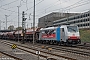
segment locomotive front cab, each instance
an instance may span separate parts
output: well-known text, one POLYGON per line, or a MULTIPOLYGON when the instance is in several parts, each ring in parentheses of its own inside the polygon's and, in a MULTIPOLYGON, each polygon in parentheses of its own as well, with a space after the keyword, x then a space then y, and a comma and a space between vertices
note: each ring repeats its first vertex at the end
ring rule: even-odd
POLYGON ((70 44, 80 44, 81 42, 79 32, 78 26, 67 26, 67 42, 70 44))

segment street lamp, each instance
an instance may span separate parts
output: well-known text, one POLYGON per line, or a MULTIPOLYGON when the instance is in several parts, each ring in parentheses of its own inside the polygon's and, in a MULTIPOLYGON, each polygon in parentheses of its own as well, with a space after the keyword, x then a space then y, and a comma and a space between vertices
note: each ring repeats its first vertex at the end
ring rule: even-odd
MULTIPOLYGON (((5 22, 0 20, 0 31, 2 27, 2 23, 6 23, 5 22)), ((4 29, 5 31, 5 26, 4 29)))
POLYGON ((17 6, 18 8, 18 43, 19 41, 19 7, 21 6, 17 6))
POLYGON ((6 19, 6 30, 7 28, 7 17, 11 16, 9 15, 5 15, 6 19))
POLYGON ((1 19, 0 21, 0 31, 1 29, 1 19))
POLYGON ((31 20, 30 16, 31 14, 30 12, 29 16, 29 20, 31 20))
POLYGON ((7 15, 5 15, 6 19, 6 30, 7 28, 7 15))
POLYGON ((35 0, 34 1, 34 6, 33 17, 33 46, 34 44, 34 39, 35 27, 35 0))

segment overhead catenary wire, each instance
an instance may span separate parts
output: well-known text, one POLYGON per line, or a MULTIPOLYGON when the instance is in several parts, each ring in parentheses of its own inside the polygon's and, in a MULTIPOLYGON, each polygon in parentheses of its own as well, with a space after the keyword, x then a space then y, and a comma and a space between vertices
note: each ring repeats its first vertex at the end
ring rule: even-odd
MULTIPOLYGON (((51 8, 51 7, 56 6, 56 2, 57 3, 61 0, 57 0, 57 1, 53 3, 46 6, 47 8, 44 9, 44 11, 51 8)), ((63 2, 60 4, 65 3, 69 1, 67 1, 63 2)), ((37 10, 40 11, 42 10, 37 10)))
MULTIPOLYGON (((6 8, 1 8, 0 6, 1 9, 6 10, 11 12, 18 13, 18 12, 10 10, 7 10, 11 8, 16 8, 18 6, 12 6, 14 7, 6 8)), ((22 6, 21 4, 20 7, 22 6)), ((20 14, 22 14, 21 12, 20 14)), ((32 2, 31 1, 31 3, 32 3, 32 2)))
MULTIPOLYGON (((15 1, 19 1, 17 0, 14 1, 4 5, 1 5, 0 8, 4 10, 16 13, 19 13, 15 11, 14 11, 4 8, 1 7, 14 3, 15 1)), ((14 8, 13 6, 12 8, 14 8)), ((15 5, 15 7, 16 7, 16 6, 15 5)))
MULTIPOLYGON (((8 10, 9 8, 5 9, 7 8, 1 8, 1 7, 14 3, 15 1, 19 1, 17 0, 14 1, 4 5, 0 6, 1 9, 12 12, 17 13, 18 13, 18 12, 10 10, 8 10)), ((13 6, 15 7, 10 7, 10 8, 14 8, 18 6, 13 6)), ((22 14, 21 12, 20 14, 22 14)), ((20 7, 21 7, 21 6, 20 5, 20 7)))
MULTIPOLYGON (((17 13, 19 13, 11 10, 9 10, 5 8, 1 8, 1 9, 6 10, 12 12, 17 13)), ((18 0, 16 0, 7 4, 1 6, 5 6, 10 4, 16 1, 18 0)), ((26 3, 27 6, 27 1, 27 0, 26 1, 26 2, 25 2, 22 0, 20 2, 20 7, 22 5, 21 2, 22 1, 25 3, 26 3)), ((35 5, 35 6, 39 4, 45 0, 43 0, 41 1, 35 5)), ((28 7, 26 11, 29 10, 28 7)), ((15 7, 10 7, 13 8, 15 7)), ((32 6, 31 8, 33 8, 32 6)), ((21 14, 21 13, 20 12, 20 14, 21 14)))
MULTIPOLYGON (((70 6, 63 8, 60 9, 68 10, 72 9, 85 5, 90 3, 90 2, 86 1, 85 0, 83 4, 78 3, 80 4, 76 5, 76 3, 70 6), (75 5, 77 6, 74 6, 75 5)), ((59 10, 59 9, 58 8, 58 10, 59 10)))
MULTIPOLYGON (((37 5, 44 1, 45 0, 43 0, 38 3, 34 5, 36 6, 37 5)), ((33 8, 34 6, 31 7, 25 11, 25 12, 33 8)))
MULTIPOLYGON (((4 10, 5 10, 16 13, 18 12, 12 11, 12 10, 8 10, 9 8, 6 9, 6 8, 0 8, 4 10)), ((27 6, 27 0, 26 0, 26 2, 24 2, 23 0, 20 1, 20 6, 22 6, 21 1, 23 1, 24 3, 26 3, 27 10, 26 11, 29 10, 27 6)), ((16 0, 7 4, 3 5, 1 7, 11 4, 19 0, 16 0)), ((38 3, 36 5, 40 4, 41 2, 45 1, 43 0, 38 3)), ((10 8, 14 8, 14 7, 10 7, 10 8)), ((33 8, 33 7, 30 7, 33 8)), ((16 7, 16 6, 15 7, 16 7)), ((21 14, 21 13, 20 14, 21 14)))
POLYGON ((65 7, 66 10, 68 8, 68 9, 71 9, 70 7, 73 7, 74 5, 77 5, 79 7, 80 4, 83 5, 85 3, 85 4, 88 3, 88 1, 83 1, 83 0, 81 0, 75 3, 75 4, 73 4, 67 7, 65 7), (83 4, 81 4, 82 2, 83 4), (80 2, 81 1, 81 3, 80 2), (83 2, 82 1, 83 1, 83 2), (78 4, 78 5, 77 5, 78 4))
MULTIPOLYGON (((38 3, 38 4, 42 2, 43 1, 45 0, 43 0, 38 3)), ((8 10, 8 11, 15 12, 15 11, 8 10)), ((28 8, 26 11, 29 10, 28 8)), ((3 9, 6 10, 8 9, 3 9)), ((18 0, 14 0, 16 1, 18 0)), ((24 0, 20 0, 22 1, 24 0)), ((83 0, 79 0, 81 1, 83 0)), ((33 8, 32 6, 31 8, 33 8)), ((7 5, 7 4, 6 3, 6 5, 7 5)), ((37 4, 36 3, 36 5, 37 5, 37 4)), ((17 12, 16 11, 16 13, 17 13, 17 12)))
MULTIPOLYGON (((52 10, 52 11, 56 11, 62 9, 64 10, 65 8, 65 11, 68 10, 76 8, 76 6, 79 7, 90 3, 90 2, 84 1, 82 5, 81 3, 79 2, 83 0, 81 0, 69 6, 63 8, 57 9, 52 10), (74 7, 72 6, 77 5, 74 7), (76 4, 79 3, 79 5, 76 4), (86 2, 86 3, 85 4, 85 2, 86 2), (81 5, 80 6, 80 4, 81 4, 81 5), (73 8, 70 8, 71 7, 73 8), (66 9, 66 8, 67 8, 68 9, 66 9)), ((41 13, 43 13, 42 11, 41 13)), ((49 11, 48 10, 48 12, 49 12, 49 11)))
POLYGON ((66 10, 70 9, 73 9, 79 7, 90 3, 90 2, 89 2, 76 6, 69 8, 66 10))
POLYGON ((6 8, 4 9, 9 9, 16 8, 18 6, 15 6, 6 8))
POLYGON ((18 6, 22 6, 22 2, 21 4, 22 0, 20 1, 20 5, 18 6))
POLYGON ((22 1, 25 3, 27 3, 25 1, 21 0, 22 1))
POLYGON ((18 12, 6 9, 5 8, 1 8, 1 9, 6 10, 11 12, 18 13, 18 12))
MULTIPOLYGON (((76 4, 81 2, 82 0, 79 1, 69 6, 62 8, 58 9, 58 10, 70 7, 76 4)), ((50 9, 50 7, 49 7, 44 10, 50 9)), ((62 1, 61 5, 63 3, 62 1)), ((54 6, 55 6, 55 5, 54 4, 54 6)), ((57 10, 57 9, 56 8, 56 10, 57 10)))
POLYGON ((0 7, 6 6, 7 5, 17 2, 19 0, 16 0, 7 4, 1 5, 0 7))
MULTIPOLYGON (((44 9, 45 12, 46 10, 52 8, 50 7, 56 6, 56 2, 57 4, 60 0, 57 1, 51 4, 46 6, 47 8, 44 9)), ((66 2, 62 2, 61 5, 63 3, 70 2, 68 1, 64 1, 66 2)), ((40 11, 42 10, 37 10, 40 11)))
POLYGON ((63 8, 65 8, 65 9, 73 6, 77 4, 84 3, 82 1, 84 0, 81 0, 69 6, 63 8))
MULTIPOLYGON (((65 10, 68 10, 68 9, 74 9, 74 6, 75 8, 80 7, 81 4, 84 4, 84 2, 82 1, 78 3, 75 4, 75 5, 72 5, 71 7, 68 7, 67 8, 65 7, 65 10), (75 6, 76 6, 76 7, 75 6)), ((28 4, 28 2, 26 2, 27 0, 21 0, 21 2, 22 4, 21 5, 27 5, 28 4), (23 1, 25 1, 23 2, 23 1), (23 4, 23 3, 25 3, 23 4)), ((18 12, 10 10, 8 8, 5 8, 3 10, 9 11, 13 13, 18 13, 18 12)), ((51 6, 45 7, 45 8, 48 8, 49 7, 49 8, 54 6, 54 4, 50 5, 51 6)), ((26 9, 28 11, 28 10, 31 10, 28 8, 28 6, 26 6, 26 9)), ((89 2, 86 2, 85 6, 89 2)), ((49 10, 49 11, 55 11, 55 10, 49 10)), ((61 8, 57 9, 56 10, 60 10, 61 8)), ((14 7, 10 7, 10 8, 14 8, 14 7)), ((39 11, 42 11, 42 9, 40 10, 39 11)), ((44 11, 49 9, 46 9, 44 11)), ((41 0, 42 2, 43 0, 41 0)), ((16 5, 15 7, 17 7, 16 5)), ((40 15, 38 14, 38 16, 40 15)), ((55 4, 56 7, 56 4, 55 4)), ((64 7, 63 10, 64 10, 64 7)), ((39 4, 40 4, 40 3, 39 4)), ((8 4, 7 5, 8 5, 8 4)), ((10 4, 9 5, 10 5, 10 4)), ((38 5, 38 4, 37 5, 38 5)), ((6 5, 5 5, 6 6, 6 5)), ((83 6, 83 5, 82 6, 83 6)), ((2 6, 3 7, 3 6, 2 6)), ((30 7, 31 8, 31 7, 30 7)), ((32 7, 33 8, 33 7, 32 7)), ((2 8, 1 9, 2 9, 2 8)), ((38 11, 37 11, 38 12, 38 11)), ((47 11, 48 12, 48 11, 47 11)), ((21 14, 21 13, 20 13, 21 14)), ((37 15, 36 16, 37 16, 37 15)), ((12 18, 11 19, 12 19, 12 18)))
MULTIPOLYGON (((26 0, 26 2, 23 2, 23 3, 27 4, 34 3, 32 2, 27 2, 28 1, 26 0)), ((18 6, 22 6, 22 3, 21 4, 22 0, 20 0, 20 5, 18 6)), ((25 4, 23 4, 23 5, 24 5, 25 4)))
MULTIPOLYGON (((72 5, 72 6, 78 3, 81 3, 79 2, 83 0, 81 0, 79 1, 72 5)), ((70 7, 70 6, 69 5, 69 7, 70 7)), ((31 9, 31 8, 30 7, 30 9, 31 9)), ((59 10, 60 10, 60 9, 59 8, 59 10)))
MULTIPOLYGON (((43 0, 40 2, 41 3, 43 0)), ((24 0, 20 0, 22 1, 24 0)), ((5 10, 7 10, 6 8, 5 10)), ((38 4, 39 4, 39 3, 38 2, 38 4)), ((37 5, 37 4, 36 3, 36 5, 37 5)), ((28 9, 27 8, 27 10, 28 10, 28 9)), ((9 9, 9 11, 10 11, 10 10, 9 9)))
POLYGON ((5 0, 0 0, 1 2, 5 0))
MULTIPOLYGON (((7 8, 8 9, 4 8, 1 8, 0 6, 1 9, 12 12, 17 13, 18 13, 18 12, 10 10, 7 8)), ((6 5, 2 5, 5 6, 9 4, 4 4, 6 5)), ((15 7, 10 7, 10 8, 14 8, 15 7)), ((14 6, 16 7, 18 6, 14 6)), ((22 14, 21 12, 20 14, 22 14)), ((15 2, 15 1, 14 0, 14 2, 15 2)), ((11 3, 10 2, 10 4, 11 4, 11 3)))
POLYGON ((29 0, 26 0, 26 7, 28 10, 27 1, 29 0))

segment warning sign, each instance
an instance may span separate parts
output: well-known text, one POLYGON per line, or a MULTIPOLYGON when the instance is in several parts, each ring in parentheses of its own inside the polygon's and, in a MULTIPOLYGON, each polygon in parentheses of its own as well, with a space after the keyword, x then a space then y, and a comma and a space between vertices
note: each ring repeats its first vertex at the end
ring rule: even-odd
POLYGON ((16 44, 14 44, 10 47, 13 49, 17 48, 16 44))

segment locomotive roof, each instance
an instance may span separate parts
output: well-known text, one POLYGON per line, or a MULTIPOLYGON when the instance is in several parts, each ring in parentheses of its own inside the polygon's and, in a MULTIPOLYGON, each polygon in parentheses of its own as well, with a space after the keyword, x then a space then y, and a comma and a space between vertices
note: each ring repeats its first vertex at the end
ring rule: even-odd
POLYGON ((44 28, 39 29, 42 30, 48 30, 55 29, 59 27, 64 28, 62 27, 73 26, 78 26, 76 25, 61 25, 63 26, 52 27, 44 28))
POLYGON ((42 28, 39 30, 47 30, 56 29, 58 27, 50 27, 46 28, 42 28))

